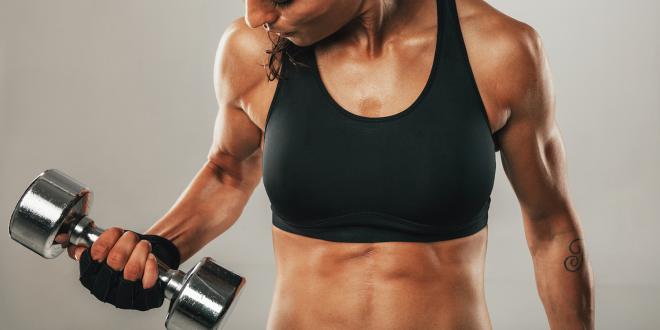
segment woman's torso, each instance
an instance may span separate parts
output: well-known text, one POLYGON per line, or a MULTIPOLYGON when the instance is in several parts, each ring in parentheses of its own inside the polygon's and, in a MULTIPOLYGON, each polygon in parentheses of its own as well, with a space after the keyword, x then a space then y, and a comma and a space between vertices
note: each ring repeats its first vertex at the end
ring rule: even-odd
POLYGON ((277 267, 277 279, 268 322, 268 329, 453 329, 491 329, 484 293, 483 279, 487 237, 487 227, 474 235, 452 240, 429 243, 390 242, 372 243, 342 243, 317 240, 292 234, 273 227, 273 238, 277 267))
MULTIPOLYGON (((487 329, 491 327, 484 296, 483 279, 487 238, 487 226, 471 235, 454 239, 434 242, 385 242, 363 243, 332 242, 298 235, 273 227, 273 240, 277 266, 276 286, 268 323, 268 329, 452 329, 487 329)), ((399 63, 386 65, 375 63, 379 80, 398 79, 405 82, 394 97, 385 92, 380 95, 380 104, 389 104, 383 108, 366 106, 363 100, 341 85, 342 77, 334 74, 332 62, 318 53, 319 66, 325 68, 323 72, 324 83, 335 100, 347 109, 361 109, 359 115, 377 117, 392 115, 406 108, 417 98, 429 75, 433 53, 431 32, 419 36, 418 55, 414 58, 396 58, 399 63), (387 71, 387 68, 408 67, 406 71, 387 71)), ((488 83, 493 75, 487 64, 486 49, 475 46, 484 35, 478 31, 476 17, 497 15, 493 9, 481 2, 456 0, 459 12, 471 13, 469 20, 460 15, 463 35, 475 77, 487 115, 488 125, 494 133, 506 123, 506 109, 502 109, 497 102, 494 90, 488 83)), ((275 93, 277 80, 260 87, 248 97, 248 112, 255 123, 264 129, 271 101, 275 93)), ((365 85, 378 84, 373 75, 361 78, 365 85)), ((435 13, 431 13, 430 20, 435 20, 435 13)))

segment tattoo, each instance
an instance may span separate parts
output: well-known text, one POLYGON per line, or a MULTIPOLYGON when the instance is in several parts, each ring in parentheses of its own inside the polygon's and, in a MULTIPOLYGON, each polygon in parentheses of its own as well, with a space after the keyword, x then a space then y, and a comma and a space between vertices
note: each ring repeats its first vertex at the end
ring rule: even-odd
POLYGON ((582 250, 578 241, 582 240, 578 238, 574 240, 569 244, 569 250, 572 256, 567 257, 564 261, 564 266, 566 270, 573 272, 577 272, 581 268, 583 261, 583 255, 582 250))

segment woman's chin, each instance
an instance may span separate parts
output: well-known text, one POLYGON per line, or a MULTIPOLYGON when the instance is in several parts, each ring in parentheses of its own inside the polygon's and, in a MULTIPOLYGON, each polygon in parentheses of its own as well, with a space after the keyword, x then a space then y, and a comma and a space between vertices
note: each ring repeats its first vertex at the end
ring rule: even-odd
POLYGON ((306 47, 311 45, 315 43, 317 41, 311 40, 311 41, 307 39, 303 38, 302 38, 297 34, 294 35, 286 37, 290 42, 299 47, 306 47))

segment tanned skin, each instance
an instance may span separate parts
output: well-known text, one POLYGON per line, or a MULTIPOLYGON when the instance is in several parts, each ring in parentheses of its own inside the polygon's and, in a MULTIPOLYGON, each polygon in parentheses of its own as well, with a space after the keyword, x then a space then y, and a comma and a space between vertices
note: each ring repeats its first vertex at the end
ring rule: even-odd
MULTIPOLYGON (((275 32, 296 32, 287 38, 300 47, 318 43, 316 54, 323 82, 334 99, 347 110, 365 117, 389 116, 407 108, 420 93, 430 73, 436 36, 436 0, 293 0, 289 6, 274 6, 270 0, 245 0, 246 15, 235 20, 225 31, 218 47, 214 76, 219 109, 209 158, 171 209, 146 232, 173 240, 185 260, 235 223, 262 176, 263 130, 277 81, 266 80, 267 51, 272 45, 263 26, 267 21, 275 32)), ((533 261, 537 286, 551 329, 594 329, 594 295, 592 271, 586 253, 582 226, 568 195, 564 147, 555 119, 555 102, 549 65, 539 35, 532 27, 497 10, 482 0, 456 0, 461 27, 469 58, 488 117, 489 124, 499 144, 502 164, 519 202, 527 242, 533 261)), ((484 294, 484 273, 488 227, 468 237, 429 243, 405 242, 357 243, 330 242, 289 233, 272 227, 277 269, 276 284, 267 329, 492 329, 484 294)), ((122 271, 127 279, 141 279, 147 288, 157 281, 155 262, 148 258, 150 246, 118 228, 110 228, 91 246, 92 257, 122 271)), ((69 255, 77 259, 83 248, 69 247, 69 255)))

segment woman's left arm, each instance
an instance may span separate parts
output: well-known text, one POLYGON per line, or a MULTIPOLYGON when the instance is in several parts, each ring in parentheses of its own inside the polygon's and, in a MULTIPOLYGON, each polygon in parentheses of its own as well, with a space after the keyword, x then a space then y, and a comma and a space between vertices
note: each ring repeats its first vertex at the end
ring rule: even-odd
POLYGON ((567 184, 565 154, 560 132, 554 119, 555 101, 550 69, 539 35, 533 28, 525 25, 515 38, 510 39, 506 64, 497 69, 507 78, 498 83, 498 100, 508 108, 509 117, 505 126, 496 133, 504 171, 512 186, 520 205, 527 243, 532 256, 538 292, 545 309, 551 329, 594 329, 595 306, 594 301, 593 273, 587 257, 585 239, 579 218, 570 200, 567 184))

